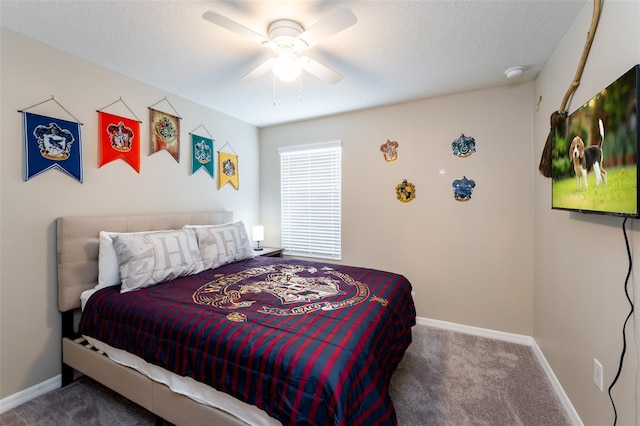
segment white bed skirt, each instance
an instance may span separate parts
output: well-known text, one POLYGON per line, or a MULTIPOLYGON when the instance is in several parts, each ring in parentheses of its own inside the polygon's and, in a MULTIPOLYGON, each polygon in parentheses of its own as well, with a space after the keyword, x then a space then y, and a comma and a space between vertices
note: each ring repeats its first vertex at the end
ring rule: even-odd
POLYGON ((113 361, 136 370, 157 382, 163 383, 176 393, 184 395, 199 403, 219 409, 228 413, 250 425, 261 426, 282 426, 280 422, 270 416, 264 411, 253 405, 248 404, 202 383, 187 377, 180 376, 165 369, 149 363, 139 357, 120 349, 114 348, 109 345, 88 336, 83 336, 89 343, 106 354, 113 361))

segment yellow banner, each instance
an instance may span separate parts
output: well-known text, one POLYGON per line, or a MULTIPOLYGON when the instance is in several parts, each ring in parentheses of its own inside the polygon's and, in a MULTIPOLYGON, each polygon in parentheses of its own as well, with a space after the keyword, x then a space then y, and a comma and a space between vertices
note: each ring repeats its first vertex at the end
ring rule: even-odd
POLYGON ((228 183, 230 183, 236 190, 239 189, 238 166, 238 157, 239 156, 222 152, 218 152, 218 189, 228 183))

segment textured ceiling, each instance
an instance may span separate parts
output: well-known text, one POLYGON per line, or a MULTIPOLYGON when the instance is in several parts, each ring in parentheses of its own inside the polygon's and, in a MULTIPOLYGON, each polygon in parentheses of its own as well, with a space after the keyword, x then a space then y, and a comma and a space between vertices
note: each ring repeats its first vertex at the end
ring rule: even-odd
POLYGON ((166 91, 168 96, 175 94, 260 127, 349 111, 494 87, 533 80, 581 9, 586 6, 584 0, 368 1, 14 1, 0 0, 0 23, 4 27, 166 91), (212 10, 266 36, 268 24, 276 19, 293 19, 307 29, 340 5, 348 6, 357 17, 357 23, 306 51, 306 55, 342 74, 344 78, 334 86, 304 72, 301 83, 274 82, 271 73, 253 80, 239 80, 243 75, 272 55, 269 49, 202 19, 203 13, 212 10), (525 66, 524 75, 508 81, 503 72, 513 66, 525 66))

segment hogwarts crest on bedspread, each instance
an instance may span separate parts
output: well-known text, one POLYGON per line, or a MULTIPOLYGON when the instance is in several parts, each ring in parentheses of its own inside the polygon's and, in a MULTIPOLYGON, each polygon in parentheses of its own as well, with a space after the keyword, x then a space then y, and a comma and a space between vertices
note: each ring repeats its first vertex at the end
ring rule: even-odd
MULTIPOLYGON (((357 305, 368 299, 370 295, 369 286, 356 280, 347 274, 339 272, 330 267, 317 268, 312 266, 285 264, 273 264, 271 265, 251 268, 229 275, 218 274, 215 279, 200 287, 193 295, 194 303, 225 309, 234 310, 250 307, 257 303, 256 296, 265 293, 273 296, 270 306, 256 306, 255 313, 281 316, 306 314, 320 310, 329 311, 357 305)), ((227 317, 231 321, 246 320, 246 315, 231 315, 227 317)))

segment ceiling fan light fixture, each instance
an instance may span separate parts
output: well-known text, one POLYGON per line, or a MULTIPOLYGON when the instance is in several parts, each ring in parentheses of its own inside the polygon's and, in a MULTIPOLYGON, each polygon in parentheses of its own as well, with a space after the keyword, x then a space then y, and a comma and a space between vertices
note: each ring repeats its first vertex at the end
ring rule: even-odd
POLYGON ((202 15, 204 19, 220 27, 250 39, 262 46, 271 48, 275 55, 245 74, 241 79, 259 77, 271 70, 273 74, 275 88, 275 78, 287 81, 291 81, 300 78, 302 70, 333 85, 342 79, 341 75, 330 68, 307 57, 298 55, 303 51, 321 42, 355 24, 357 19, 352 10, 345 6, 340 6, 306 29, 298 22, 288 19, 281 19, 271 22, 268 28, 268 37, 252 30, 224 16, 212 11, 207 11, 202 15))
POLYGON ((285 51, 280 53, 279 57, 273 62, 272 70, 276 77, 284 81, 292 81, 296 79, 300 76, 302 67, 300 61, 294 53, 287 51, 285 51))

